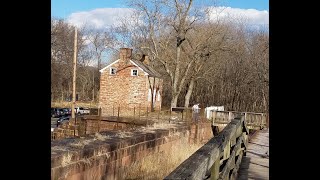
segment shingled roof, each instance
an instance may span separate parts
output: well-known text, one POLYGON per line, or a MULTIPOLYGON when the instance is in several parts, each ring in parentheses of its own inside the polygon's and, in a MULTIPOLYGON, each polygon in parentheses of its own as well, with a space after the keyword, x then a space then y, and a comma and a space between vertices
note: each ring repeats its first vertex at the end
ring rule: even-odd
MULTIPOLYGON (((131 59, 130 61, 135 65, 138 67, 150 76, 152 77, 156 77, 161 78, 162 75, 152 68, 152 67, 145 64, 139 60, 135 60, 131 59)), ((121 59, 119 59, 117 60, 112 63, 111 63, 105 67, 100 70, 98 70, 102 73, 104 71, 113 64, 118 62, 121 59)))
POLYGON ((145 64, 139 60, 132 60, 134 59, 130 60, 137 66, 141 68, 144 71, 150 75, 148 76, 155 77, 161 78, 161 74, 159 73, 150 66, 149 66, 145 64))

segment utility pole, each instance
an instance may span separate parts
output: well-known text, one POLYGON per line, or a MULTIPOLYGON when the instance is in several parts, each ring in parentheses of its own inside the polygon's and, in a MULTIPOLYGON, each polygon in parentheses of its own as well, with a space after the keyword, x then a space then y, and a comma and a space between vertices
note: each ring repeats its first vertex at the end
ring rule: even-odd
POLYGON ((93 69, 93 88, 92 99, 93 103, 95 99, 94 100, 94 95, 95 91, 94 93, 95 89, 95 80, 94 82, 95 77, 94 74, 95 76, 94 72, 95 74, 95 69, 93 69))
POLYGON ((73 68, 73 86, 72 103, 72 119, 75 119, 75 104, 76 88, 76 65, 77 59, 76 61, 77 55, 77 30, 75 26, 75 30, 74 47, 74 51, 73 68))

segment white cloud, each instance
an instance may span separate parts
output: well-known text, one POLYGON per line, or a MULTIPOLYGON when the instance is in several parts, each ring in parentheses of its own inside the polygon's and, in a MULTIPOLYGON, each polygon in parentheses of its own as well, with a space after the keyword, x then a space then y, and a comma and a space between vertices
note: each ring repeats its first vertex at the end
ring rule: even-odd
POLYGON ((131 8, 98 8, 100 9, 96 9, 89 11, 85 11, 73 13, 68 17, 68 22, 75 25, 79 27, 83 25, 86 25, 91 26, 98 29, 108 27, 106 26, 115 25, 118 23, 118 18, 123 17, 127 17, 131 16, 134 10, 131 8))
MULTIPOLYGON (((89 11, 85 11, 73 13, 68 17, 68 22, 77 26, 87 25, 99 29, 104 28, 110 25, 117 25, 119 21, 119 18, 123 18, 129 21, 133 14, 134 10, 133 8, 100 8, 89 11)), ((269 13, 266 9, 262 11, 254 9, 245 9, 226 7, 210 7, 209 19, 214 21, 218 19, 221 20, 226 20, 236 22, 240 19, 249 25, 254 26, 269 25, 269 13)))
POLYGON ((267 10, 259 11, 261 10, 251 9, 245 9, 226 7, 210 7, 209 19, 214 21, 219 20, 227 20, 231 21, 244 20, 246 24, 253 25, 268 25, 269 23, 269 13, 267 10))

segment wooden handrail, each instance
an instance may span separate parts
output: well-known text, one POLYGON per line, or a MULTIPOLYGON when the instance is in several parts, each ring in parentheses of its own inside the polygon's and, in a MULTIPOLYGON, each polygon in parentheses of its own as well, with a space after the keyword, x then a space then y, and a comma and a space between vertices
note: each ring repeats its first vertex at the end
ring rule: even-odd
POLYGON ((227 124, 232 121, 230 120, 235 118, 238 116, 244 116, 246 122, 249 127, 253 129, 256 129, 256 127, 260 127, 260 129, 264 129, 263 128, 268 126, 268 114, 266 113, 260 113, 246 112, 226 111, 217 111, 211 110, 211 118, 213 125, 218 124, 227 124))
POLYGON ((228 179, 236 176, 237 171, 239 167, 242 157, 245 153, 248 141, 248 137, 249 131, 247 127, 243 116, 240 118, 236 118, 231 121, 217 136, 211 139, 203 146, 199 149, 186 160, 181 164, 172 172, 168 176, 164 178, 165 180, 182 179, 192 179, 196 180, 205 179, 209 177, 214 180, 219 179, 228 179))

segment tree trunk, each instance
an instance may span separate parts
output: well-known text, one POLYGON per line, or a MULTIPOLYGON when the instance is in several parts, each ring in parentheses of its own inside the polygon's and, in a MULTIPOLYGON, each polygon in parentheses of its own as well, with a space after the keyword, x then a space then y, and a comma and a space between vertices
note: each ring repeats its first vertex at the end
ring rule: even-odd
POLYGON ((185 97, 185 107, 188 108, 189 106, 190 98, 192 94, 195 81, 194 79, 191 79, 188 89, 187 93, 185 97))
POLYGON ((262 88, 263 100, 263 102, 264 108, 263 108, 265 112, 268 112, 268 105, 266 97, 264 92, 262 88))
POLYGON ((178 88, 178 86, 180 75, 180 62, 179 64, 180 58, 181 48, 178 44, 177 46, 176 53, 177 53, 176 58, 176 64, 174 76, 172 90, 172 94, 171 107, 176 107, 177 105, 178 95, 179 97, 180 92, 178 88))
POLYGON ((171 107, 177 107, 177 102, 179 94, 173 94, 171 102, 171 107))

